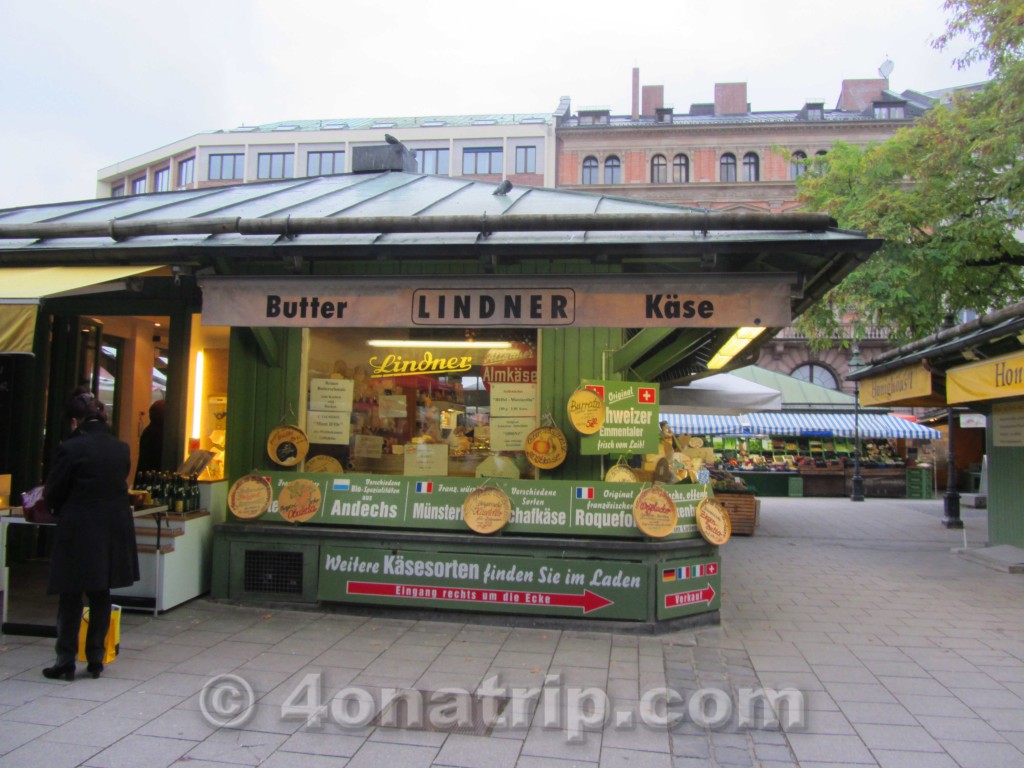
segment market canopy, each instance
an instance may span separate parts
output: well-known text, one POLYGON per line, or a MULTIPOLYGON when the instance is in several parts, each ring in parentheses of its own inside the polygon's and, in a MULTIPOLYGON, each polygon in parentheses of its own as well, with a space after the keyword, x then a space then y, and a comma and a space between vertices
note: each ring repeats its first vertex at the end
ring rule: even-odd
POLYGON ((661 389, 661 409, 663 413, 718 414, 728 414, 737 415, 753 411, 782 410, 782 399, 779 391, 730 374, 717 374, 691 382, 687 385, 661 389))
MULTIPOLYGON (((634 380, 678 384, 708 374, 710 362, 740 327, 765 328, 742 353, 752 360, 760 346, 805 311, 880 247, 882 241, 839 229, 828 215, 811 213, 742 213, 718 212, 600 195, 415 173, 405 170, 404 159, 397 170, 290 179, 0 210, 0 267, 168 266, 180 282, 207 281, 212 295, 216 277, 269 278, 280 292, 309 279, 333 291, 356 276, 386 285, 416 277, 425 291, 449 290, 454 275, 460 280, 526 278, 537 295, 569 295, 582 275, 601 276, 606 287, 646 281, 655 287, 639 308, 644 322, 617 323, 606 318, 602 327, 625 328, 626 343, 609 354, 609 372, 634 380), (760 281, 760 289, 731 290, 736 281, 760 281), (712 301, 701 294, 702 286, 726 299, 712 301)), ((573 325, 577 320, 567 312, 533 326, 573 325)), ((600 305, 601 299, 580 290, 574 298, 600 305)), ((204 322, 209 297, 203 285, 204 322)), ((392 301, 393 314, 409 314, 392 301)))
POLYGON ((857 414, 851 413, 813 413, 781 412, 777 413, 752 413, 743 418, 752 434, 770 434, 815 437, 836 437, 853 438, 859 434, 862 438, 881 439, 939 439, 941 433, 916 422, 888 414, 864 413, 857 414))
POLYGON ((668 412, 662 411, 660 417, 661 421, 666 421, 675 434, 702 435, 734 435, 741 434, 743 428, 738 417, 729 415, 722 415, 668 412))
POLYGON ((78 266, 72 267, 0 267, 0 354, 19 354, 32 352, 37 306, 42 298, 60 295, 70 295, 128 277, 152 271, 154 266, 78 266))
POLYGON ((730 374, 751 382, 777 390, 781 394, 782 404, 781 410, 818 410, 831 409, 854 410, 855 397, 838 390, 818 385, 757 366, 752 365, 733 370, 730 374))

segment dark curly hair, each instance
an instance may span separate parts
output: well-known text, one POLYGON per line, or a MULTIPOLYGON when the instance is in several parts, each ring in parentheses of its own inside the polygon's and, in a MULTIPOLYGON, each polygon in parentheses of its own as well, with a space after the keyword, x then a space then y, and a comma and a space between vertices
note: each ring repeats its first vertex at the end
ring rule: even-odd
POLYGON ((66 417, 75 419, 80 423, 91 421, 100 421, 107 422, 108 414, 104 405, 89 388, 83 385, 76 388, 70 397, 66 407, 66 417))

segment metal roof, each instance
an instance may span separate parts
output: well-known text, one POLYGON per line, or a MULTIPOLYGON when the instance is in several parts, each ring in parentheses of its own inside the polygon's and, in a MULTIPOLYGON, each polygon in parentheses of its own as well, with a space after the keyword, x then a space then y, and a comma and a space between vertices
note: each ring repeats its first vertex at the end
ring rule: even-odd
MULTIPOLYGON (((582 192, 515 186, 502 195, 493 183, 395 171, 295 179, 0 210, 0 266, 129 265, 169 265, 179 274, 297 275, 467 273, 540 273, 586 271, 679 275, 783 274, 792 277, 791 314, 797 317, 878 248, 882 242, 831 227, 829 218, 818 214, 730 214, 582 192)), ((706 360, 722 342, 720 329, 682 327, 648 347, 646 375, 674 383, 706 372, 706 360)), ((766 333, 747 349, 752 353, 774 333, 766 333)))
POLYGON ((532 124, 552 124, 554 117, 550 112, 500 113, 457 115, 404 116, 286 120, 251 126, 242 125, 235 128, 213 131, 208 133, 258 133, 292 131, 395 129, 397 130, 418 128, 532 124))

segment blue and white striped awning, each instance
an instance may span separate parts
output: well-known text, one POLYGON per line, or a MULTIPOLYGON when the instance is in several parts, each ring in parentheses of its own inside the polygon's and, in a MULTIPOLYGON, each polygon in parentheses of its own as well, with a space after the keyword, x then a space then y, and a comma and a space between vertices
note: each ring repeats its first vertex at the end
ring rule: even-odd
POLYGON ((739 417, 726 415, 667 413, 661 413, 660 420, 667 421, 675 434, 704 435, 739 434, 743 431, 739 417))
POLYGON ((854 438, 858 433, 865 438, 888 439, 902 438, 915 439, 937 439, 941 436, 938 431, 908 420, 887 414, 861 413, 857 419, 853 413, 809 413, 764 412, 748 414, 742 417, 753 433, 804 436, 816 436, 854 438))

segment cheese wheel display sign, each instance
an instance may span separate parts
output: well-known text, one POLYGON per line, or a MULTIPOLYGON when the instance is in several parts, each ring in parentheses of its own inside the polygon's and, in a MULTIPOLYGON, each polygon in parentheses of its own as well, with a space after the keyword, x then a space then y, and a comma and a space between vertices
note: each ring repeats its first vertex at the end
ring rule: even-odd
POLYGON ((267 442, 268 455, 273 462, 281 466, 290 467, 297 465, 304 459, 309 449, 309 442, 304 432, 297 427, 288 425, 275 428, 271 433, 267 442))
POLYGON ((591 435, 599 431, 605 422, 605 404, 601 397, 594 391, 585 389, 579 389, 569 399, 567 406, 567 413, 574 428, 580 433, 586 435, 591 435))
POLYGON ((299 523, 306 522, 314 517, 319 512, 322 496, 319 486, 311 480, 300 478, 286 483, 279 494, 277 507, 279 515, 287 522, 299 523))
POLYGON ((509 522, 511 515, 511 504, 507 495, 501 489, 494 487, 481 487, 468 494, 463 505, 463 518, 469 528, 477 533, 486 534, 492 533, 501 529, 509 522))
POLYGON ((731 522, 728 512, 725 507, 711 498, 706 498, 698 504, 695 515, 697 527, 704 539, 713 545, 723 545, 728 541, 731 535, 731 522))
POLYGON ((667 492, 657 486, 653 486, 642 491, 636 497, 633 507, 633 515, 638 528, 646 535, 655 538, 662 538, 672 533, 678 523, 678 511, 674 502, 667 492))
POLYGON ((324 454, 318 454, 308 459, 305 464, 304 469, 307 472, 318 473, 322 472, 335 473, 341 473, 343 469, 341 463, 334 457, 324 454))
POLYGON ((241 519, 255 519, 261 516, 268 510, 272 500, 272 492, 270 482, 262 476, 251 474, 242 477, 235 481, 228 493, 228 506, 233 515, 241 519))
POLYGON ((620 463, 613 466, 606 472, 604 479, 607 482, 638 482, 637 474, 629 467, 625 464, 620 463))
POLYGON ((568 444, 564 433, 556 427, 541 427, 530 432, 526 439, 524 449, 528 461, 534 466, 541 469, 552 469, 562 464, 568 454, 568 444))

